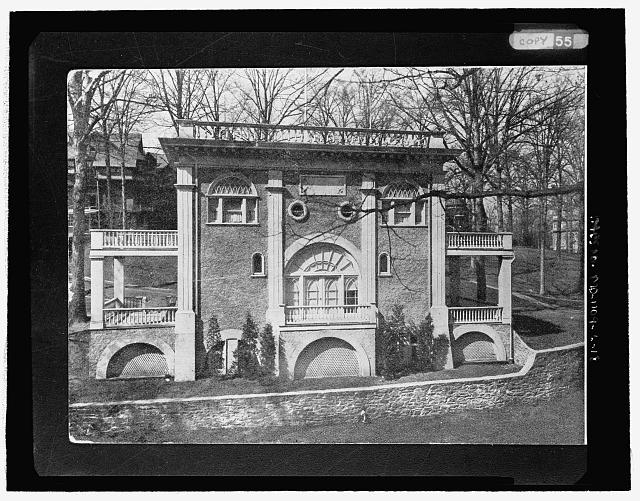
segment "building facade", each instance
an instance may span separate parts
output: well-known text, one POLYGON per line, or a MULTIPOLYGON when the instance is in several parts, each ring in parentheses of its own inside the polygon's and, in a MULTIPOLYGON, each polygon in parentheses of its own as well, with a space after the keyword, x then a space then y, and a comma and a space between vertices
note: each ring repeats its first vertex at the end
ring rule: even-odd
MULTIPOLYGON (((147 367, 137 375, 166 371, 178 380, 193 380, 196 374, 203 331, 214 316, 218 321, 225 344, 225 358, 229 365, 248 312, 260 326, 270 322, 276 339, 278 374, 293 378, 376 374, 375 335, 380 321, 396 304, 403 305, 407 319, 418 322, 431 313, 435 336, 444 335, 451 339, 446 367, 477 357, 501 361, 511 359, 511 262, 513 258, 510 234, 479 234, 446 231, 445 210, 443 164, 461 153, 446 146, 441 135, 409 131, 258 125, 183 121, 179 137, 159 139, 168 159, 176 167, 177 232, 96 231, 92 233, 92 324, 96 377, 107 377, 112 357, 125 367, 147 367), (114 283, 124 283, 124 258, 128 255, 175 255, 179 264, 176 308, 106 308, 100 284, 105 257, 114 256, 114 283), (448 256, 479 255, 497 256, 500 261, 499 300, 495 306, 449 308, 445 302, 445 261, 448 256), (118 329, 127 329, 127 341, 117 335, 118 329)), ((114 286, 115 297, 125 293, 114 286)))

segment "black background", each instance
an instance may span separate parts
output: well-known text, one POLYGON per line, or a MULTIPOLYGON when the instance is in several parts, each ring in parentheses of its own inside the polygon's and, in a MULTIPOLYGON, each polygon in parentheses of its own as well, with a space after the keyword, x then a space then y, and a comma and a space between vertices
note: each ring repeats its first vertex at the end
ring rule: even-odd
POLYGON ((541 10, 466 10, 158 12, 64 12, 12 13, 10 19, 10 187, 7 458, 7 485, 10 490, 248 490, 345 489, 349 490, 520 489, 629 489, 629 442, 626 155, 624 11, 599 9, 541 10), (588 64, 588 215, 598 216, 601 230, 597 261, 589 271, 599 276, 597 361, 588 361, 588 446, 350 445, 90 445, 69 443, 67 431, 66 310, 67 301, 66 220, 66 73, 76 68, 334 66, 536 65, 588 64), (514 51, 507 42, 515 23, 567 23, 588 31, 589 47, 583 50, 514 51), (239 479, 233 475, 285 475, 294 477, 272 481, 239 479), (317 477, 350 476, 340 485, 317 477), (179 480, 176 475, 200 475, 179 480))

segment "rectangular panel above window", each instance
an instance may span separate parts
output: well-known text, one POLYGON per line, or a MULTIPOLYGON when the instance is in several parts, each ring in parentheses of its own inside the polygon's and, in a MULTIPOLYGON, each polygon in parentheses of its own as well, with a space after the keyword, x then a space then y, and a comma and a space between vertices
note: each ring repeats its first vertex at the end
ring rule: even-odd
POLYGON ((344 175, 300 175, 300 195, 306 195, 311 196, 315 195, 324 196, 346 196, 346 179, 344 175))

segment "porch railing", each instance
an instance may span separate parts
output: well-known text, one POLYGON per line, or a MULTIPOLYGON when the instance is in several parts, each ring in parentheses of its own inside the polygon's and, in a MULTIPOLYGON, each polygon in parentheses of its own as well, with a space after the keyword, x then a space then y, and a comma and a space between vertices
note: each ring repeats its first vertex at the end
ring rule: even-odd
POLYGON ((147 248, 170 249, 177 249, 177 230, 91 230, 91 239, 92 249, 113 248, 121 249, 124 248, 147 248))
POLYGON ((103 319, 105 327, 143 326, 146 325, 170 325, 175 324, 175 319, 177 308, 173 307, 155 307, 151 308, 107 308, 103 309, 103 319))
POLYGON ((503 308, 500 306, 489 306, 485 307, 449 307, 449 319, 451 323, 502 323, 502 318, 503 308))
POLYGON ((201 139, 210 139, 228 141, 256 141, 313 144, 318 145, 332 145, 380 147, 433 148, 446 148, 443 139, 443 132, 439 131, 428 132, 424 131, 313 126, 303 125, 283 125, 225 122, 214 122, 187 120, 178 120, 180 136, 201 139))
POLYGON ((372 311, 371 307, 367 305, 339 305, 337 306, 289 306, 285 307, 285 320, 287 324, 316 323, 324 323, 359 322, 367 322, 371 321, 372 311))
POLYGON ((505 250, 512 250, 512 233, 501 232, 499 233, 463 232, 451 232, 447 234, 447 248, 459 250, 472 249, 505 250))

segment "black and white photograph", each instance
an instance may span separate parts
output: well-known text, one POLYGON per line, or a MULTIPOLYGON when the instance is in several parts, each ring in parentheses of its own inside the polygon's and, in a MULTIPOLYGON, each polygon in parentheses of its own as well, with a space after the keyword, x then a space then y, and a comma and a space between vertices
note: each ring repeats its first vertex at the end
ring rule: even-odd
POLYGON ((7 482, 11 490, 133 491, 264 491, 345 490, 332 477, 348 478, 346 491, 585 490, 630 489, 629 296, 628 260, 627 155, 624 9, 381 9, 374 5, 366 9, 192 11, 16 12, 11 17, 10 60, 7 341, 7 482))
POLYGON ((585 68, 578 66, 514 67, 412 67, 75 70, 68 75, 69 430, 71 441, 140 443, 371 443, 584 444, 584 278, 585 68))

